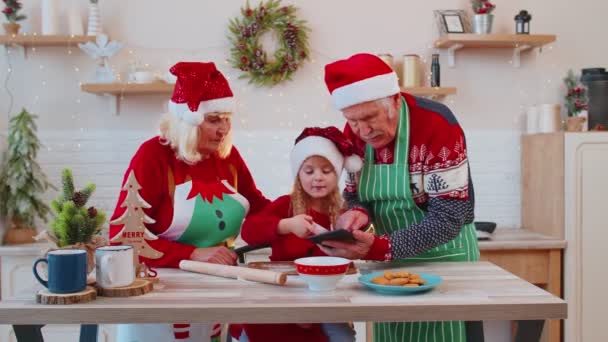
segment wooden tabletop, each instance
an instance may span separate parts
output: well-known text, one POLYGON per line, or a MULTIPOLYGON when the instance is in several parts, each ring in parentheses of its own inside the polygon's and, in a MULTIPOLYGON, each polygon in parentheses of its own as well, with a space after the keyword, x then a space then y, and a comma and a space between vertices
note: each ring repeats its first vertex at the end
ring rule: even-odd
POLYGON ((346 276, 335 291, 314 293, 308 290, 303 280, 296 276, 290 278, 284 287, 203 275, 170 269, 163 269, 159 272, 161 280, 153 292, 140 297, 120 298, 99 298, 91 303, 61 306, 35 304, 34 288, 14 298, 0 301, 0 324, 134 323, 185 322, 248 322, 253 323, 369 321, 485 320, 519 320, 552 318, 561 319, 566 317, 566 302, 490 263, 478 262, 474 263, 432 263, 403 265, 380 263, 363 263, 357 265, 362 273, 388 268, 400 267, 415 272, 433 273, 443 277, 443 283, 433 290, 423 294, 403 296, 388 296, 369 291, 358 282, 357 275, 346 276))
POLYGON ((552 237, 521 228, 498 228, 491 236, 490 240, 484 241, 479 241, 479 246, 480 250, 499 250, 522 249, 530 250, 533 249, 564 249, 566 246, 566 240, 552 237))

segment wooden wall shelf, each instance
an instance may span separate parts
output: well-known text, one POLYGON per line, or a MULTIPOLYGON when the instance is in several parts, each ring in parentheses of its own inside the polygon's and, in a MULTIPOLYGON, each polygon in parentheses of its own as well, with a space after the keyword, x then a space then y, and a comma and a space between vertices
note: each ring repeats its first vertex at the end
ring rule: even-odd
POLYGON ((158 94, 171 93, 175 85, 161 81, 156 82, 142 84, 136 83, 111 83, 107 84, 95 83, 91 83, 81 84, 81 91, 99 95, 113 95, 117 96, 132 95, 158 94))
POLYGON ((17 35, 0 35, 0 44, 5 45, 19 45, 25 47, 52 46, 66 46, 76 45, 80 43, 85 43, 89 41, 95 41, 96 37, 92 36, 49 35, 25 34, 19 34, 17 35))
POLYGON ((513 49, 513 64, 518 68, 520 64, 520 52, 534 48, 542 48, 542 46, 552 43, 556 41, 556 35, 496 34, 446 34, 435 41, 434 46, 437 48, 443 48, 448 49, 448 61, 450 66, 454 66, 455 62, 455 51, 464 48, 494 48, 513 49))
POLYGON ((99 95, 110 96, 113 102, 112 106, 115 114, 118 115, 120 111, 120 100, 125 96, 164 94, 170 94, 173 92, 174 84, 163 82, 165 81, 157 81, 155 82, 141 84, 137 83, 110 83, 106 84, 98 83, 85 83, 81 84, 81 90, 92 94, 99 95))
POLYGON ((434 98, 447 96, 448 95, 453 95, 457 93, 457 88, 453 87, 402 87, 401 90, 409 94, 417 96, 426 96, 434 98))

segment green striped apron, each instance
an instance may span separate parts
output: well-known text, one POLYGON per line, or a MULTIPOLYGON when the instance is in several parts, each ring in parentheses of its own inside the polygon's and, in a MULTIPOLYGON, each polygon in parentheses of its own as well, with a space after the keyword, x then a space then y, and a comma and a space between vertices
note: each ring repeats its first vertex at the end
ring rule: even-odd
MULTIPOLYGON (((411 193, 408 159, 409 147, 409 110, 403 98, 396 137, 393 165, 374 165, 374 150, 368 143, 366 147, 365 162, 362 170, 358 189, 359 199, 370 207, 373 213, 374 220, 373 224, 378 235, 389 234, 399 229, 406 229, 413 224, 419 223, 424 217, 425 212, 416 206, 411 193)), ((440 341, 444 342, 455 341, 466 341, 464 322, 455 321, 451 322, 417 322, 413 323, 391 322, 374 324, 374 342, 399 342, 408 341, 423 342, 440 341)), ((431 249, 415 257, 394 261, 436 262, 443 261, 479 261, 479 251, 473 223, 464 226, 458 236, 450 242, 431 249)))

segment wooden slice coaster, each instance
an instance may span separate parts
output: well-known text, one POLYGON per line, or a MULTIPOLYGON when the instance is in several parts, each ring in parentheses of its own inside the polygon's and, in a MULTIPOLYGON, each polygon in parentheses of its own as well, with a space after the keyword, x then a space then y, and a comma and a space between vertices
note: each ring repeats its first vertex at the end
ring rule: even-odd
POLYGON ((145 294, 151 292, 153 289, 153 283, 147 280, 141 279, 136 279, 134 283, 128 286, 115 288, 105 288, 97 287, 97 295, 105 297, 124 297, 137 296, 145 294))
MULTIPOLYGON (((270 261, 266 262, 251 262, 246 265, 251 268, 268 270, 285 273, 288 275, 298 275, 295 265, 293 261, 270 261)), ((348 275, 352 274, 356 274, 358 271, 352 262, 351 263, 346 273, 348 275)))
POLYGON ((53 293, 49 292, 46 288, 37 292, 36 298, 36 302, 40 304, 55 305, 63 305, 81 303, 86 303, 96 299, 97 293, 94 287, 88 286, 83 291, 75 293, 61 294, 53 293))
POLYGON ((160 282, 160 278, 158 277, 141 277, 143 278, 139 278, 137 279, 141 279, 149 281, 153 284, 158 284, 160 282))

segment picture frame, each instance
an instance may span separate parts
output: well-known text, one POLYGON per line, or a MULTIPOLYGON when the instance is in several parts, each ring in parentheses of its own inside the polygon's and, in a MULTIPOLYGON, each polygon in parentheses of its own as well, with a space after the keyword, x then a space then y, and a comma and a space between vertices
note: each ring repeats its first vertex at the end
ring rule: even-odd
POLYGON ((435 10, 434 13, 438 31, 440 35, 444 35, 450 33, 471 33, 471 27, 470 20, 468 16, 466 11, 462 10, 435 10))

